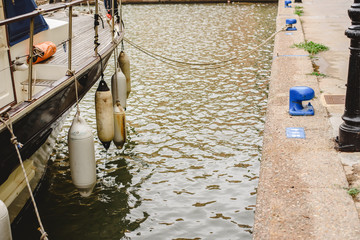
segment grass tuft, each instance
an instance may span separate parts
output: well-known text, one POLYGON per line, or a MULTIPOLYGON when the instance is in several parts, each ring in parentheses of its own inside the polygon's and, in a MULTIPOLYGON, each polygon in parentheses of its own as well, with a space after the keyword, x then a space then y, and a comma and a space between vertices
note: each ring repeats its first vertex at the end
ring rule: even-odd
POLYGON ((298 48, 302 48, 303 49, 312 55, 316 54, 320 52, 329 50, 330 49, 326 46, 322 44, 315 43, 311 41, 307 41, 302 43, 296 44, 293 45, 293 46, 298 48))
POLYGON ((295 10, 294 13, 295 14, 299 16, 303 16, 301 15, 305 12, 301 9, 304 7, 299 6, 295 6, 295 10))
POLYGON ((310 75, 311 75, 319 77, 326 77, 326 74, 320 73, 315 71, 309 74, 310 75))
POLYGON ((356 188, 350 188, 350 190, 349 188, 347 192, 350 196, 355 197, 356 197, 356 195, 360 193, 360 190, 356 188))

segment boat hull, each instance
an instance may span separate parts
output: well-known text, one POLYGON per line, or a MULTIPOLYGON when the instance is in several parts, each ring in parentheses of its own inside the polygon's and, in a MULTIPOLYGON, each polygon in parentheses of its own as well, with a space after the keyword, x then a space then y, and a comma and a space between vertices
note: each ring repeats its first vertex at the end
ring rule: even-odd
MULTIPOLYGON (((62 123, 76 102, 75 85, 74 80, 72 82, 59 88, 57 91, 30 111, 26 111, 26 106, 22 109, 15 111, 20 112, 21 116, 16 118, 18 119, 12 123, 14 133, 18 140, 23 146, 20 151, 23 161, 30 158, 37 158, 36 152, 45 144, 50 145, 49 138, 55 138, 57 134, 62 125, 62 123)), ((19 166, 19 160, 14 146, 10 141, 11 136, 9 130, 5 128, 0 133, 0 185, 4 183, 12 172, 19 166)), ((90 66, 85 67, 79 71, 76 77, 79 83, 78 86, 79 100, 85 95, 101 76, 102 69, 105 69, 113 49, 111 49, 103 54, 102 58, 98 58, 96 62, 90 66)), ((44 168, 52 151, 48 151, 45 155, 41 154, 43 159, 36 159, 36 181, 31 183, 34 190, 44 172, 44 168)), ((9 207, 12 221, 27 201, 20 203, 15 201, 9 207)), ((27 189, 24 189, 24 193, 28 195, 27 189)), ((53 146, 46 146, 50 149, 53 146)), ((27 199, 25 196, 20 199, 27 199)))

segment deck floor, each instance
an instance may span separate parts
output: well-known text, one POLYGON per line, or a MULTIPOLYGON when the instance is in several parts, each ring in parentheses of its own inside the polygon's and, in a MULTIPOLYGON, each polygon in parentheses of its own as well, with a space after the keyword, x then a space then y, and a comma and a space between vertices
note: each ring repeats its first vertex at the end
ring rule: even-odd
MULTIPOLYGON (((75 67, 80 65, 90 58, 95 56, 94 47, 95 49, 94 40, 95 31, 94 28, 94 14, 88 14, 76 12, 78 16, 73 17, 73 27, 72 50, 72 65, 75 67)), ((68 54, 69 46, 67 41, 66 47, 62 46, 63 45, 57 46, 57 52, 50 58, 48 60, 43 62, 43 64, 66 65, 68 64, 68 54)), ((104 23, 104 29, 102 26, 101 19, 98 29, 98 41, 100 44, 98 48, 99 51, 105 47, 111 40, 111 30, 110 26, 103 17, 104 23)), ((66 11, 59 11, 50 15, 45 15, 45 17, 59 20, 68 21, 68 17, 66 11)))

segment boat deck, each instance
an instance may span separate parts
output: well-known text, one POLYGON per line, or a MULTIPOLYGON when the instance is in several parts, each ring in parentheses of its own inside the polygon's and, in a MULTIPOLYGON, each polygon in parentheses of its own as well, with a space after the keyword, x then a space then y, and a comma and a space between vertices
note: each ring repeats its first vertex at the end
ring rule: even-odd
MULTIPOLYGON (((95 30, 94 29, 94 14, 89 14, 75 10, 74 9, 73 16, 73 22, 72 20, 73 27, 72 50, 72 64, 75 68, 85 62, 90 58, 94 57, 95 53, 94 48, 95 48, 94 41, 95 30)), ((68 41, 65 47, 65 44, 57 46, 57 52, 50 58, 46 61, 45 61, 40 64, 67 65, 68 61, 68 41)), ((104 21, 104 28, 102 25, 101 20, 99 20, 100 24, 98 28, 98 43, 100 43, 98 50, 101 51, 111 40, 111 34, 108 33, 112 31, 111 30, 110 24, 102 17, 104 21)), ((59 11, 48 15, 44 15, 44 17, 59 20, 68 21, 68 15, 67 11, 59 11)))
MULTIPOLYGON (((94 6, 73 6, 72 23, 71 67, 68 66, 69 48, 68 24, 69 20, 68 8, 61 8, 65 7, 64 3, 53 4, 41 5, 41 10, 47 10, 59 8, 61 10, 48 11, 43 15, 49 26, 49 31, 42 36, 39 36, 35 44, 46 41, 51 41, 55 43, 57 48, 56 53, 48 59, 34 65, 33 70, 32 95, 34 96, 39 93, 46 94, 43 90, 49 91, 64 82, 68 82, 69 79, 67 74, 69 69, 79 73, 83 70, 87 69, 97 61, 99 61, 99 55, 95 55, 95 50, 94 6)), ((114 42, 112 42, 112 34, 111 22, 105 15, 104 5, 99 4, 99 14, 100 16, 98 28, 98 36, 97 41, 99 44, 97 49, 99 54, 104 57, 114 46, 114 42)), ((28 87, 27 72, 24 72, 15 82, 16 95, 19 103, 27 100, 29 91, 28 87)), ((116 43, 119 43, 123 33, 119 33, 117 28, 115 38, 116 43)), ((22 48, 18 47, 14 52, 13 56, 22 56, 22 48)), ((27 43, 23 43, 25 48, 27 43)))

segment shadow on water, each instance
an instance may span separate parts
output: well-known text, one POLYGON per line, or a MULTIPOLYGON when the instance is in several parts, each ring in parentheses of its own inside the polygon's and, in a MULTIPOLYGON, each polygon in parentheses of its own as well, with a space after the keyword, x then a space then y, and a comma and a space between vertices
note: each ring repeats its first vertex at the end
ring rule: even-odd
MULTIPOLYGON (((38 188, 36 192, 36 200, 44 227, 48 234, 50 239, 90 239, 98 240, 101 235, 101 239, 119 239, 124 237, 125 231, 131 231, 136 229, 148 216, 145 212, 143 216, 132 221, 126 218, 129 213, 131 208, 135 208, 141 204, 141 198, 133 189, 132 175, 129 170, 130 167, 127 162, 126 157, 137 158, 131 151, 134 148, 135 144, 129 136, 123 149, 110 152, 103 150, 97 151, 103 158, 97 158, 97 182, 93 192, 88 198, 82 198, 72 184, 71 179, 68 156, 60 152, 54 151, 48 165, 47 170, 41 185, 38 188), (122 226, 115 229, 114 226, 122 226)), ((35 230, 39 227, 34 211, 33 206, 30 202, 14 222, 12 227, 13 239, 39 239, 40 233, 35 230)), ((128 128, 128 136, 136 134, 134 128, 128 128)), ((66 144, 61 142, 57 144, 66 144)))

